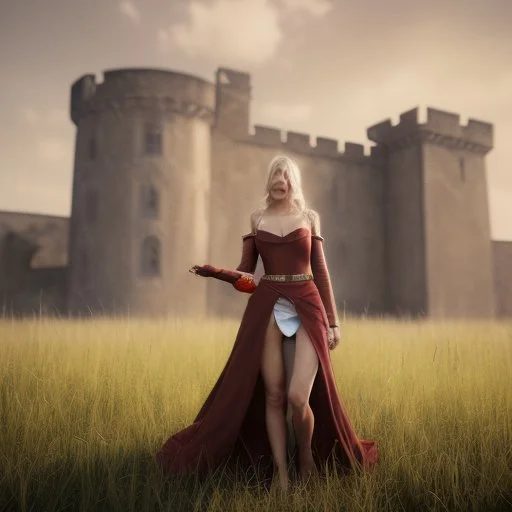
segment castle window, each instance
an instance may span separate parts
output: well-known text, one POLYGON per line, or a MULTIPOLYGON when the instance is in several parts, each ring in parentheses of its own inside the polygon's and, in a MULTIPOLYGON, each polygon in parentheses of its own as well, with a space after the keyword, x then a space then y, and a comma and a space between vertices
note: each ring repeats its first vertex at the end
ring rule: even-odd
POLYGON ((141 187, 141 205, 142 215, 147 218, 151 218, 154 219, 158 217, 159 211, 159 193, 154 185, 146 185, 141 187))
POLYGON ((162 155, 162 138, 163 140, 162 128, 160 124, 150 123, 146 123, 145 128, 144 142, 144 146, 145 154, 150 155, 162 155))
POLYGON ((85 199, 85 216, 87 224, 92 224, 96 223, 97 219, 98 202, 97 195, 96 191, 89 189, 86 194, 85 199))
POLYGON ((142 245, 141 266, 141 274, 146 277, 153 277, 161 275, 161 245, 159 239, 152 235, 145 237, 142 245))
POLYGON ((95 160, 97 155, 97 149, 96 140, 93 136, 89 139, 88 146, 88 155, 90 160, 95 160))
POLYGON ((459 158, 459 164, 460 180, 464 182, 466 177, 465 168, 465 161, 463 157, 459 158))

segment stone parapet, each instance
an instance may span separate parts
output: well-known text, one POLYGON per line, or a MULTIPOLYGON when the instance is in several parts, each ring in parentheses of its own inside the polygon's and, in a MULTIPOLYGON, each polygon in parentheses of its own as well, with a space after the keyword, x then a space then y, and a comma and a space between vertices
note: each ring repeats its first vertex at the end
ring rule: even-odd
POLYGON ((213 121, 215 105, 215 85, 197 77, 168 71, 145 69, 106 70, 103 83, 97 83, 94 75, 84 75, 72 85, 70 107, 72 120, 76 124, 85 116, 101 111, 109 111, 123 112, 127 110, 156 110, 164 112, 172 112, 186 116, 196 116, 209 121, 213 121))
POLYGON ((488 153, 493 147, 493 125, 470 118, 467 125, 461 125, 459 115, 438 110, 431 108, 427 108, 427 121, 421 124, 418 120, 418 109, 416 108, 400 115, 400 122, 396 126, 388 119, 368 128, 367 135, 370 140, 384 146, 392 148, 400 148, 407 147, 420 141, 445 146, 451 149, 461 149, 482 154, 488 153))

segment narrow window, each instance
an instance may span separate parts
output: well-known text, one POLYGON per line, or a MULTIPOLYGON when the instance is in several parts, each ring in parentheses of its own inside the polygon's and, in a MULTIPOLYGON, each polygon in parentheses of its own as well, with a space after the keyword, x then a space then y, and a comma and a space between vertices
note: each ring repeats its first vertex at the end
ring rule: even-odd
POLYGON ((150 123, 146 123, 145 128, 144 144, 145 150, 146 155, 162 155, 162 129, 160 124, 150 123))
POLYGON ((463 157, 459 158, 459 166, 460 178, 462 182, 464 182, 466 177, 465 168, 465 161, 463 157))
POLYGON ((157 237, 153 236, 149 236, 144 239, 142 247, 142 256, 141 261, 142 265, 141 272, 143 276, 150 277, 159 276, 161 272, 161 244, 157 237))
POLYGON ((160 204, 159 197, 159 193, 157 189, 154 185, 143 185, 141 188, 141 205, 142 215, 146 218, 151 218, 153 219, 158 217, 160 204))

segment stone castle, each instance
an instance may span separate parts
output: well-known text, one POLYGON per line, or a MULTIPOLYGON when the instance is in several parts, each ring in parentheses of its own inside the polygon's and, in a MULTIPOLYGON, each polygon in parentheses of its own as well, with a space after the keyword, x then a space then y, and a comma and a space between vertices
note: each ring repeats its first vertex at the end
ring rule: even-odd
POLYGON ((71 218, 0 211, 0 301, 6 313, 173 315, 203 314, 240 315, 248 297, 222 282, 195 277, 187 271, 194 264, 208 263, 227 268, 235 268, 241 255, 242 235, 250 231, 249 216, 262 199, 268 163, 279 152, 294 157, 301 168, 306 200, 321 216, 325 250, 339 310, 354 314, 489 318, 512 315, 512 242, 491 241, 485 156, 493 147, 493 126, 473 119, 462 127, 457 115, 428 108, 426 123, 419 123, 417 108, 401 115, 397 126, 386 120, 367 129, 368 139, 374 143, 369 155, 360 144, 346 142, 341 152, 335 139, 318 138, 311 144, 309 135, 260 126, 250 130, 251 83, 249 74, 222 68, 217 70, 215 84, 193 76, 164 70, 128 69, 106 71, 101 84, 91 75, 84 75, 71 86, 71 118, 77 128, 71 218))

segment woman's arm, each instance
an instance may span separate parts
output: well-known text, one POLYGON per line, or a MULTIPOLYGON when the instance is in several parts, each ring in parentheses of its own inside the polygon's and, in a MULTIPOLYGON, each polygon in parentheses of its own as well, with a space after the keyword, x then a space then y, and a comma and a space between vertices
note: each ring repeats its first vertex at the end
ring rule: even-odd
POLYGON ((339 322, 337 312, 332 286, 323 249, 323 239, 320 233, 320 219, 318 214, 315 210, 310 210, 309 215, 311 222, 312 239, 311 256, 311 266, 315 283, 319 291, 320 296, 326 312, 330 327, 339 326, 339 322))
POLYGON ((259 212, 254 212, 251 216, 251 233, 242 237, 243 242, 242 253, 240 264, 236 268, 237 271, 253 274, 256 268, 258 257, 258 251, 256 247, 255 238, 258 222, 259 212))

